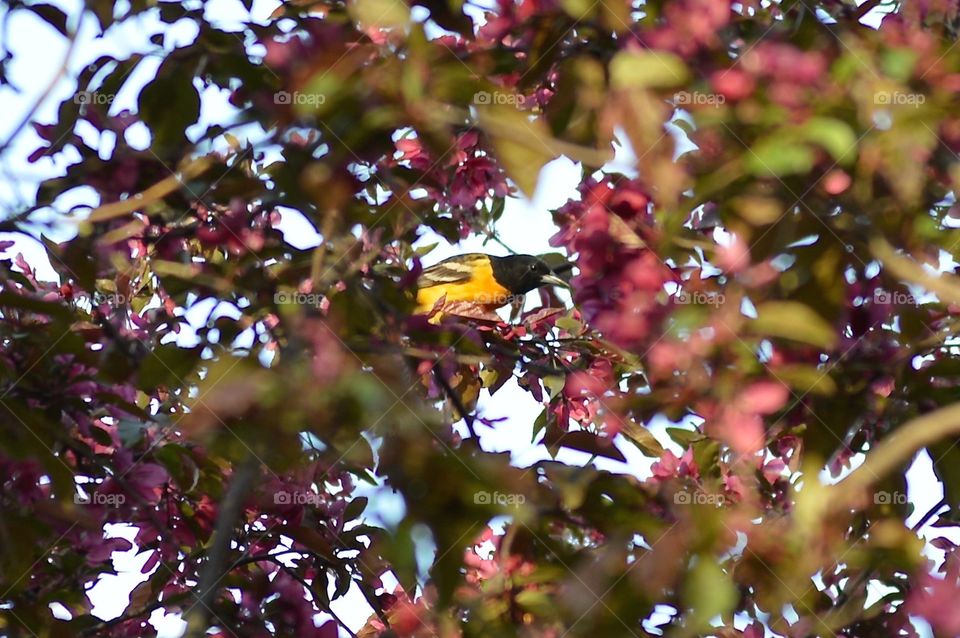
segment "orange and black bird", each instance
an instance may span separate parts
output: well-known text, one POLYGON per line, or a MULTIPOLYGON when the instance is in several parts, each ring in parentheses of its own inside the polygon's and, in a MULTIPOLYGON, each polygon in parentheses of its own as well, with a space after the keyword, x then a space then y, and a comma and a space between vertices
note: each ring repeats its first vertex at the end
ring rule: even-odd
POLYGON ((491 310, 507 304, 514 298, 545 285, 569 286, 544 261, 532 255, 515 255, 500 257, 479 253, 469 253, 449 258, 425 269, 417 281, 418 287, 416 313, 429 313, 441 298, 445 298, 445 303, 466 302, 477 304, 491 310))

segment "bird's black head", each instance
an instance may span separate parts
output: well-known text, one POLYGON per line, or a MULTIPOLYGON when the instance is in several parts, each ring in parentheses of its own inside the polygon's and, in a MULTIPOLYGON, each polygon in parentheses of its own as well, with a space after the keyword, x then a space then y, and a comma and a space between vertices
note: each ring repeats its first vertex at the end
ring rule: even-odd
POLYGON ((496 280, 513 294, 519 295, 549 284, 567 286, 566 282, 554 275, 550 267, 537 257, 530 255, 514 255, 505 257, 490 257, 494 276, 496 280))

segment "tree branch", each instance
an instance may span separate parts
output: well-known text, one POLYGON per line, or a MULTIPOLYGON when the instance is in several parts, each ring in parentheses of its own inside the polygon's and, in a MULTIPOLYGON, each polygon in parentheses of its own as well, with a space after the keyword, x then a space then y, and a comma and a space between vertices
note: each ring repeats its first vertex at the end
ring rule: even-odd
POLYGON ((77 33, 74 31, 68 35, 68 48, 64 55, 61 65, 48 84, 27 111, 25 115, 19 123, 15 126, 5 142, 0 145, 0 156, 12 145, 15 140, 36 115, 37 112, 53 91, 67 72, 76 42, 77 33))
POLYGON ((241 512, 243 503, 257 474, 259 461, 251 454, 234 472, 229 488, 222 501, 219 515, 215 526, 213 540, 206 562, 200 575, 200 581, 197 593, 197 604, 192 607, 189 614, 187 635, 202 638, 206 633, 211 604, 217 589, 216 585, 224 575, 231 542, 233 538, 235 523, 241 512))
POLYGON ((857 7, 857 9, 854 15, 855 20, 858 22, 868 13, 881 4, 881 0, 868 0, 857 7))
POLYGON ((846 478, 833 487, 835 496, 831 499, 837 509, 843 509, 857 506, 862 500, 863 495, 874 483, 906 462, 919 450, 952 435, 960 435, 960 403, 956 403, 911 420, 884 439, 867 456, 866 461, 846 478))

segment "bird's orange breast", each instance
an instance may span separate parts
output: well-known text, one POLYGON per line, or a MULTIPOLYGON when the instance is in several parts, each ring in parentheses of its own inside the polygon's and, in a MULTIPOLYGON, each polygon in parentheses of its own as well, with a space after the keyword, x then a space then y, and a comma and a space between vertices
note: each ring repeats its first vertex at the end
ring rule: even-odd
POLYGON ((497 282, 493 275, 492 267, 488 264, 476 264, 470 278, 464 282, 440 284, 419 289, 417 295, 417 312, 429 312, 441 297, 445 297, 445 303, 458 302, 469 302, 494 307, 498 307, 508 303, 511 295, 510 291, 497 282))

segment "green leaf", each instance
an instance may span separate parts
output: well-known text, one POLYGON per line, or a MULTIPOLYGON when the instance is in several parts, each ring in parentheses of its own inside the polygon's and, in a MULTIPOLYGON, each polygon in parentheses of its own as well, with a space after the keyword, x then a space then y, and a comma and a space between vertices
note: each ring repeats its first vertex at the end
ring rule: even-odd
POLYGON ((548 128, 542 120, 530 117, 527 113, 507 105, 495 105, 479 109, 480 123, 491 137, 498 159, 510 177, 527 197, 532 197, 536 188, 540 172, 545 164, 554 159, 556 154, 548 143, 551 138, 548 128))
POLYGON ((833 327, 809 307, 799 302, 789 301, 772 301, 761 304, 757 309, 758 317, 750 325, 754 333, 794 340, 829 349, 835 345, 838 338, 833 327))
POLYGON ((542 382, 548 393, 551 399, 557 396, 561 392, 565 385, 567 377, 558 375, 547 375, 541 377, 542 382))
POLYGON ((658 458, 663 454, 664 450, 662 446, 648 429, 632 421, 623 421, 621 424, 621 432, 626 436, 632 440, 645 455, 658 458))
POLYGON ((703 438, 692 444, 693 450, 693 458, 702 475, 707 476, 713 475, 715 471, 719 471, 720 449, 720 442, 713 439, 703 438))
POLYGON ((68 320, 71 316, 68 310, 62 304, 45 301, 24 295, 14 293, 7 291, 0 291, 0 308, 10 308, 27 311, 52 317, 68 320))
POLYGON ((597 456, 601 456, 626 463, 626 459, 609 438, 599 436, 587 431, 560 432, 548 428, 544 443, 548 448, 556 450, 561 447, 565 447, 585 452, 597 456))
POLYGON ((547 426, 548 414, 549 410, 545 408, 537 417, 534 422, 532 429, 531 442, 535 442, 540 432, 544 430, 547 426))
POLYGON ((181 68, 175 52, 168 57, 161 66, 155 79, 145 86, 141 92, 138 101, 139 114, 153 134, 152 148, 156 151, 171 153, 179 147, 189 146, 189 142, 186 136, 186 129, 198 120, 200 112, 200 95, 193 83, 193 74, 181 68))
POLYGON ((603 23, 606 28, 619 34, 630 30, 630 26, 633 21, 630 14, 632 8, 632 4, 625 0, 600 0, 600 4, 601 16, 603 23))
POLYGON ((943 485, 944 497, 953 509, 960 506, 960 449, 953 440, 946 440, 930 446, 929 453, 932 459, 935 472, 943 485))
POLYGON ((369 498, 360 496, 352 499, 344 511, 343 521, 351 521, 360 517, 366 508, 369 498))
POLYGON ((420 257, 424 257, 435 249, 439 244, 439 242, 435 242, 430 244, 419 247, 414 250, 415 254, 420 257))
POLYGON ((688 617, 688 629, 697 632, 707 629, 713 617, 731 612, 738 599, 737 592, 729 577, 711 556, 700 555, 686 583, 684 594, 684 602, 690 610, 688 617))
POLYGON ((640 51, 622 51, 614 56, 610 64, 611 83, 614 88, 625 89, 669 88, 684 84, 689 79, 689 72, 683 61, 672 53, 661 51, 644 50, 640 51))
POLYGON ((525 589, 517 594, 515 598, 518 605, 539 617, 553 618, 557 612, 557 607, 555 602, 543 591, 535 589, 525 589))
POLYGON ((788 139, 783 135, 778 135, 762 140, 749 150, 746 156, 746 168, 754 174, 762 176, 776 176, 805 173, 811 169, 816 159, 813 150, 805 144, 788 139))
POLYGON ((815 117, 807 121, 802 128, 803 135, 808 140, 821 146, 829 152, 836 162, 847 164, 856 157, 855 149, 857 142, 857 137, 851 127, 843 121, 831 118, 815 117))
POLYGON ((174 345, 165 345, 154 349, 144 360, 139 374, 140 388, 146 390, 151 390, 161 386, 178 387, 187 384, 186 378, 199 361, 200 348, 185 348, 174 345))
POLYGON ((595 11, 596 3, 586 0, 560 0, 561 7, 572 17, 576 20, 583 20, 589 18, 595 11))
POLYGON ((486 367, 481 370, 480 375, 481 382, 483 387, 488 388, 494 385, 500 376, 500 373, 498 369, 490 367, 486 367))
POLYGON ((826 371, 810 366, 799 364, 780 365, 771 371, 779 379, 798 391, 825 396, 831 396, 836 393, 837 387, 835 382, 826 371))
POLYGON ((572 334, 579 334, 583 326, 580 322, 573 318, 568 316, 564 316, 556 320, 554 324, 555 326, 572 334))
POLYGON ((185 492, 189 492, 196 488, 200 478, 200 470, 188 449, 178 444, 165 444, 153 453, 155 457, 167 470, 179 488, 185 492))
POLYGON ((666 429, 666 431, 673 441, 685 449, 691 445, 703 439, 704 435, 698 432, 682 428, 672 427, 666 429))
POLYGON ((881 55, 881 67, 884 73, 890 77, 901 82, 906 82, 912 74, 918 58, 917 52, 908 48, 895 48, 883 51, 881 55))
POLYGON ((410 13, 408 5, 400 0, 353 0, 348 4, 350 15, 364 27, 403 27, 410 23, 410 13))

